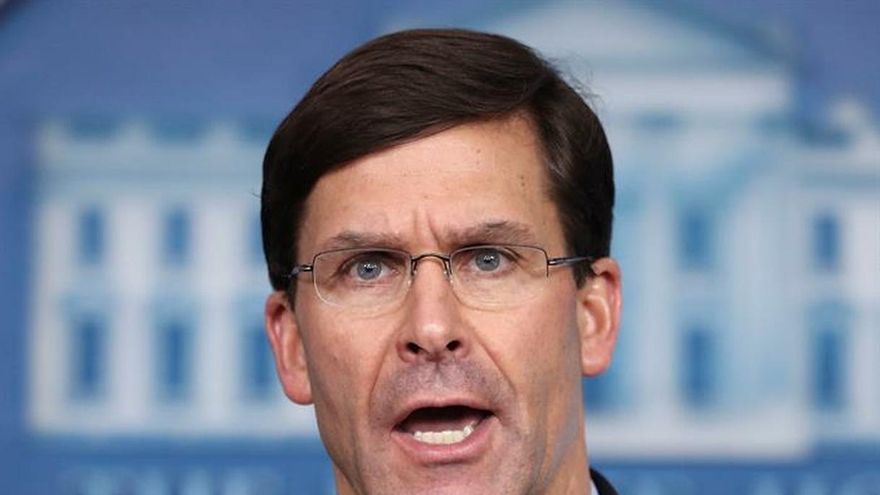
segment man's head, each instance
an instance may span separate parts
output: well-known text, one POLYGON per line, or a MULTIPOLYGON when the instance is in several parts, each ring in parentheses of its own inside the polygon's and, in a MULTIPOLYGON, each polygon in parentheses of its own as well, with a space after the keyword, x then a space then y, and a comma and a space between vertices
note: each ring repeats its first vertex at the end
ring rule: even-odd
POLYGON ((380 37, 349 54, 322 76, 276 131, 265 156, 262 198, 263 239, 274 293, 267 302, 265 321, 286 395, 299 404, 315 403, 320 433, 333 461, 340 493, 564 493, 587 485, 580 377, 602 372, 610 361, 619 321, 620 270, 608 257, 614 192, 610 151, 598 118, 547 63, 522 44, 500 36, 453 30, 421 30, 380 37))

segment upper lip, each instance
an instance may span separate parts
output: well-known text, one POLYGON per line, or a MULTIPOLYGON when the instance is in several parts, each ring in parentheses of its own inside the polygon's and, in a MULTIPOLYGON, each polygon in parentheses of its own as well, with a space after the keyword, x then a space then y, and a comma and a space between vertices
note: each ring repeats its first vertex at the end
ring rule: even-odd
POLYGON ((393 421, 393 426, 396 426, 403 422, 413 411, 424 408, 435 408, 455 406, 463 406, 478 410, 483 410, 494 414, 488 402, 480 398, 471 396, 427 396, 413 398, 409 400, 396 411, 393 421))

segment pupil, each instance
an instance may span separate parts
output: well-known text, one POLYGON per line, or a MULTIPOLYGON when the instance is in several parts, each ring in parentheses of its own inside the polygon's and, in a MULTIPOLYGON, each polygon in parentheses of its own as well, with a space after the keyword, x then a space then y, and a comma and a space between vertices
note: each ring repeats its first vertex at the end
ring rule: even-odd
POLYGON ((478 255, 476 261, 478 268, 484 271, 489 271, 493 270, 497 268, 499 264, 499 258, 497 253, 483 253, 478 255))
POLYGON ((357 267, 358 276, 362 279, 368 280, 375 279, 379 275, 381 270, 379 265, 375 262, 361 262, 357 267))

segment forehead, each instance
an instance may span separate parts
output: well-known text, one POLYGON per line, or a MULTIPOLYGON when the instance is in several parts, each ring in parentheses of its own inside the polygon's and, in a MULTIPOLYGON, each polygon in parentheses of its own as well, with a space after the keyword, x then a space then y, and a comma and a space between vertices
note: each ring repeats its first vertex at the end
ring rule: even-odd
POLYGON ((300 235, 300 255, 312 255, 322 250, 340 247, 339 240, 376 237, 409 249, 424 247, 451 249, 462 243, 482 242, 473 235, 505 235, 505 229, 517 238, 501 239, 520 243, 555 244, 562 238, 555 207, 547 194, 546 170, 540 145, 528 119, 517 116, 505 119, 461 125, 445 131, 360 158, 322 177, 308 197, 300 235))

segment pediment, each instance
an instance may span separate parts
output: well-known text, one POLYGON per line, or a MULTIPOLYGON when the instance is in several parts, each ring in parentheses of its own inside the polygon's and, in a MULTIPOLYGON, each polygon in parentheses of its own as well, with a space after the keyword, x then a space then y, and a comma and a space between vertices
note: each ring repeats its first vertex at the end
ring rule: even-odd
POLYGON ((505 34, 536 48, 546 56, 554 59, 587 60, 592 67, 613 68, 668 68, 672 66, 732 66, 778 64, 786 52, 785 44, 771 33, 729 23, 709 16, 695 9, 672 2, 655 2, 632 0, 547 0, 513 7, 509 4, 498 5, 493 9, 477 11, 459 11, 422 18, 403 12, 386 27, 385 32, 407 27, 445 25, 452 25, 505 34))

